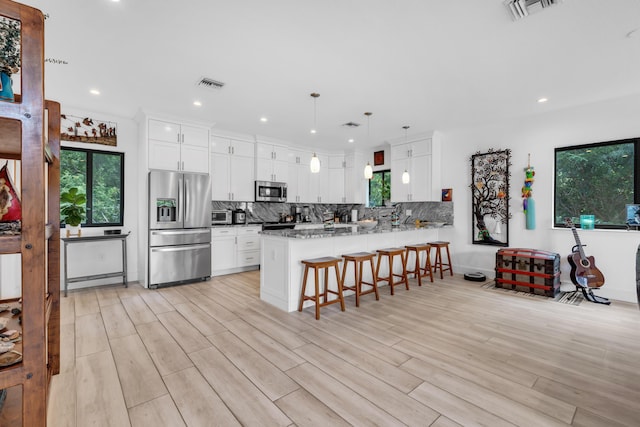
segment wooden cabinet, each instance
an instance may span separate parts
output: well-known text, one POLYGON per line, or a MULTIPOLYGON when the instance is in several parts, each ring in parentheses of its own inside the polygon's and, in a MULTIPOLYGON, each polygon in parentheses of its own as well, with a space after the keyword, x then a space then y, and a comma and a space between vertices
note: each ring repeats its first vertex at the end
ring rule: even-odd
POLYGON ((431 173, 432 169, 431 160, 431 138, 394 145, 391 148, 391 198, 393 202, 420 201, 431 201, 431 173), (409 173, 410 181, 407 185, 402 182, 402 176, 405 170, 409 173))
POLYGON ((255 166, 256 179, 261 181, 288 182, 288 148, 284 146, 265 143, 258 141, 255 145, 256 168, 255 166))
POLYGON ((254 143, 213 136, 211 140, 211 163, 212 195, 213 200, 236 201, 254 201, 254 143))
POLYGON ((148 119, 148 141, 149 169, 158 169, 209 173, 209 132, 207 128, 152 119, 148 119))
POLYGON ((233 226, 229 227, 216 227, 212 228, 212 276, 216 276, 244 271, 257 268, 260 264, 260 236, 261 226, 233 226))
MULTIPOLYGON (((44 15, 38 10, 12 1, 0 0, 0 15, 21 22, 21 95, 15 95, 15 102, 0 101, 0 158, 20 160, 21 218, 21 232, 0 236, 0 256, 20 254, 22 272, 21 295, 22 324, 7 311, 0 314, 10 318, 9 327, 22 331, 22 342, 16 342, 15 350, 22 353, 22 359, 11 365, 0 368, 0 388, 7 391, 7 399, 0 415, 0 425, 46 426, 47 400, 50 377, 60 371, 60 236, 59 232, 60 144, 60 107, 58 103, 44 100, 44 15)), ((17 307, 18 301, 1 301, 17 307)))

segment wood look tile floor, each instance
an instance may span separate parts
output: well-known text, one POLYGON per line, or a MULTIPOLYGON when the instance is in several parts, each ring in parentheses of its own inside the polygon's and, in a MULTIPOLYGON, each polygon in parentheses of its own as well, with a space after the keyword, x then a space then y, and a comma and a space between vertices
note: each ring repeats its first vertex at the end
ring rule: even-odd
POLYGON ((321 309, 321 320, 315 321, 313 308, 287 314, 259 300, 259 272, 251 272, 158 290, 148 290, 134 284, 128 288, 102 287, 73 292, 62 300, 62 372, 52 379, 48 418, 50 427, 118 426, 281 426, 404 425, 442 427, 461 426, 640 426, 640 311, 636 304, 614 302, 610 307, 585 302, 576 307, 540 298, 481 288, 480 283, 466 282, 456 275, 418 287, 415 279, 410 280, 411 290, 397 289, 395 296, 390 296, 388 287, 382 287, 380 302, 371 295, 364 296, 356 310, 353 297, 347 297, 347 311, 341 312, 337 304, 321 309))

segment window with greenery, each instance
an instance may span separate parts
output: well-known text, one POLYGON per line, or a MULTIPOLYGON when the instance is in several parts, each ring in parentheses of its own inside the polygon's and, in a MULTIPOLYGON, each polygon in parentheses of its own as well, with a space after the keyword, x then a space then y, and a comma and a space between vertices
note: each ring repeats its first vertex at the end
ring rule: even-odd
POLYGON ((390 200, 391 196, 391 170, 385 170, 373 172, 373 177, 369 181, 369 207, 382 206, 385 200, 390 200))
POLYGON ((61 151, 61 193, 75 186, 81 192, 86 194, 86 217, 83 226, 123 226, 124 196, 124 153, 102 151, 63 147, 61 151))
POLYGON ((580 215, 595 215, 596 228, 626 228, 626 205, 639 202, 640 159, 638 155, 640 146, 640 138, 558 148, 555 151, 555 188, 554 217, 556 226, 564 226, 566 218, 570 218, 575 225, 579 227, 580 215))

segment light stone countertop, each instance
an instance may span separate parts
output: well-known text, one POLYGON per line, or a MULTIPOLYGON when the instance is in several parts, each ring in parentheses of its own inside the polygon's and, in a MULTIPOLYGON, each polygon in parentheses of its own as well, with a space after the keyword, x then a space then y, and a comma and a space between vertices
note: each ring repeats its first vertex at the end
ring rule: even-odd
POLYGON ((326 230, 322 228, 314 229, 292 230, 270 230, 262 231, 261 234, 268 236, 302 239, 327 238, 331 237, 352 236, 371 234, 394 233, 392 232, 412 231, 422 229, 434 229, 452 226, 439 226, 433 225, 418 227, 414 225, 401 225, 397 227, 386 226, 371 228, 365 228, 355 225, 351 227, 342 227, 331 230, 326 230))

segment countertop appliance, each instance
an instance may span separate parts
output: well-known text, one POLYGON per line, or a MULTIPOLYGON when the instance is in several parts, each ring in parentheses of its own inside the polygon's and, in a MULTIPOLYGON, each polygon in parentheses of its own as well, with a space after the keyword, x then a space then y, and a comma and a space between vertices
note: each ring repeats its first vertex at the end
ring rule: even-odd
POLYGON ((228 210, 212 210, 211 215, 211 225, 217 225, 232 224, 232 211, 228 210))
POLYGON ((241 209, 237 209, 232 212, 232 224, 246 224, 246 212, 241 209))
POLYGON ((208 279, 211 275, 211 235, 210 231, 211 221, 211 182, 208 174, 187 173, 153 170, 149 172, 149 254, 147 287, 154 288, 165 285, 208 279))
POLYGON ((287 198, 287 184, 283 182, 259 181, 255 181, 255 202, 286 202, 287 198))
POLYGON ((302 222, 302 208, 301 208, 297 206, 292 206, 291 209, 291 214, 293 218, 294 222, 302 222))
POLYGON ((302 222, 311 222, 310 207, 308 206, 303 206, 302 210, 301 219, 302 217, 302 222))

